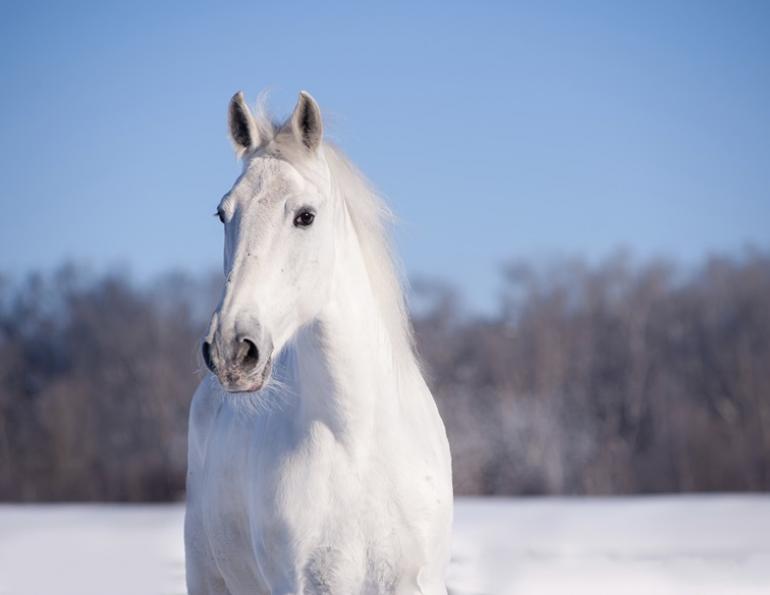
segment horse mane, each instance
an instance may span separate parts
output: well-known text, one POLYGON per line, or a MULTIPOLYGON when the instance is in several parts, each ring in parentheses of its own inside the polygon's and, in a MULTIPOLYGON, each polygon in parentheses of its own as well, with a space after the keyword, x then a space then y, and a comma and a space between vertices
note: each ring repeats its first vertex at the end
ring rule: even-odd
POLYGON ((402 280, 402 269, 393 249, 390 237, 390 229, 395 220, 392 212, 367 179, 339 148, 325 141, 323 148, 333 181, 349 213, 361 247, 373 292, 385 321, 391 339, 395 346, 408 348, 412 352, 414 344, 402 280))
MULTIPOLYGON (((392 212, 364 175, 334 143, 324 140, 321 148, 330 172, 333 188, 345 205, 358 238, 374 296, 384 320, 389 337, 397 353, 407 352, 414 355, 414 340, 405 297, 402 268, 392 247, 390 232, 395 219, 392 212)), ((260 139, 260 146, 265 148, 266 153, 285 160, 301 169, 304 157, 294 143, 284 139, 285 126, 271 118, 266 108, 266 95, 260 95, 254 117, 260 139)))

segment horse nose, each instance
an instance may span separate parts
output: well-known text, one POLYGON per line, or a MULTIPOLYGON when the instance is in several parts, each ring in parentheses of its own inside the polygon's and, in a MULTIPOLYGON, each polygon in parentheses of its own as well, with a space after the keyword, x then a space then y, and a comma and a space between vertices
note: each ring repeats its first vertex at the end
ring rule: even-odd
MULTIPOLYGON (((259 350, 253 340, 244 337, 236 340, 230 353, 234 355, 230 361, 229 365, 237 369, 241 372, 247 374, 253 371, 257 366, 259 362, 259 350)), ((201 350, 203 360, 207 368, 213 373, 217 373, 216 365, 212 353, 212 343, 204 339, 201 350)))
POLYGON ((206 366, 211 372, 215 372, 215 367, 212 359, 211 352, 211 343, 207 341, 203 341, 202 346, 202 355, 204 362, 206 366))
POLYGON ((248 373, 254 370, 257 366, 259 362, 259 351, 254 341, 246 337, 239 339, 235 354, 234 363, 241 368, 244 373, 248 373))

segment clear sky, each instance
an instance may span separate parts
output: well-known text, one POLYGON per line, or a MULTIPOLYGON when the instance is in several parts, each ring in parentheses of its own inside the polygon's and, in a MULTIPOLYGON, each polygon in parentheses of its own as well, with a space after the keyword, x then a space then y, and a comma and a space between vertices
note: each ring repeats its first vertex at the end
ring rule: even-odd
POLYGON ((270 88, 274 112, 289 113, 301 88, 311 91, 325 112, 329 133, 386 195, 401 221, 397 242, 409 273, 443 277, 463 288, 472 305, 493 303, 501 264, 510 258, 578 255, 596 259, 623 245, 642 257, 665 255, 690 263, 711 251, 737 251, 747 243, 770 247, 770 2, 703 2, 372 3, 226 2, 4 2, 0 9, 0 269, 14 275, 73 259, 98 268, 126 265, 141 279, 174 267, 196 272, 219 266, 223 231, 211 213, 239 171, 226 137, 226 105, 233 92, 242 88, 251 102, 262 89, 270 88))

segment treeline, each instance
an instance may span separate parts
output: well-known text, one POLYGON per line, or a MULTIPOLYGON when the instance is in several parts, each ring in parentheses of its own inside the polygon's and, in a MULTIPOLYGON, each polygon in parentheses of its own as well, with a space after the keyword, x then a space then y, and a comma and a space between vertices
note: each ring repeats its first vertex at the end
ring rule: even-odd
MULTIPOLYGON (((737 258, 714 258, 687 272, 664 262, 638 264, 620 255, 597 265, 568 260, 549 267, 515 263, 506 268, 500 307, 494 315, 481 316, 466 312, 459 293, 439 283, 421 282, 414 287, 421 305, 414 319, 421 358, 443 416, 452 446, 456 491, 465 494, 603 494, 770 489, 770 254, 751 252, 737 258)), ((33 276, 21 285, 0 281, 0 500, 167 500, 181 497, 184 487, 187 407, 199 377, 198 340, 218 291, 219 279, 170 275, 144 289, 120 274, 94 278, 70 266, 53 274, 33 276)))
POLYGON ((94 279, 73 267, 66 267, 49 276, 32 275, 21 287, 0 286, 0 500, 42 501, 59 500, 163 501, 180 498, 184 488, 186 461, 186 417, 190 398, 198 382, 197 345, 203 318, 200 302, 210 303, 206 285, 178 275, 166 276, 152 290, 140 289, 121 274, 94 279))

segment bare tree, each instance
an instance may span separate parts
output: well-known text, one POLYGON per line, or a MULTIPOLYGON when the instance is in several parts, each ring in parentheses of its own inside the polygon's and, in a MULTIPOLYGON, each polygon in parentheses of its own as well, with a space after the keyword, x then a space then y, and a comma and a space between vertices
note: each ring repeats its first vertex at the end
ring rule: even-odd
MULTIPOLYGON (((414 321, 420 353, 450 435, 457 493, 471 494, 590 494, 770 489, 770 256, 751 250, 739 258, 712 257, 695 271, 684 272, 665 262, 639 264, 621 253, 598 265, 566 260, 547 267, 515 262, 504 270, 505 289, 498 312, 484 317, 468 312, 458 291, 439 281, 417 281, 414 321)), ((49 275, 32 275, 20 285, 0 277, 0 500, 167 500, 179 497, 184 487, 187 407, 199 377, 198 342, 222 282, 218 276, 195 278, 176 273, 141 288, 119 273, 95 278, 69 265, 49 275)))

